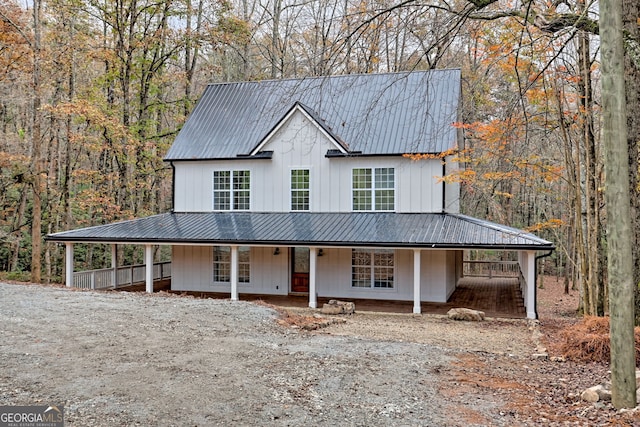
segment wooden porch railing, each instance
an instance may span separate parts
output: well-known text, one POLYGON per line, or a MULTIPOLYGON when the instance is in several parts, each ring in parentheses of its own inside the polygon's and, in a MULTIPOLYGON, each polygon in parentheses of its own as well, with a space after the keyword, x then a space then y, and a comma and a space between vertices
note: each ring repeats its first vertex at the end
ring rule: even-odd
POLYGON ((520 267, 518 261, 475 261, 465 260, 463 263, 463 276, 468 277, 486 277, 490 278, 497 277, 520 277, 520 267))
MULTIPOLYGON (((145 282, 145 271, 146 267, 143 263, 142 265, 135 265, 118 267, 115 272, 112 268, 85 271, 78 272, 74 272, 73 283, 73 287, 84 289, 111 289, 145 282)), ((153 264, 153 281, 166 279, 171 277, 171 262, 162 262, 153 264)))

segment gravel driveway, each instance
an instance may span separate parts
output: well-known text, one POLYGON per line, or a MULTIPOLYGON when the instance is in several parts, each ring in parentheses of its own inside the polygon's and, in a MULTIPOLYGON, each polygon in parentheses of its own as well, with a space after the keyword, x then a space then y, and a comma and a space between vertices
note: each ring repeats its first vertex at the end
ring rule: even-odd
POLYGON ((180 297, 163 293, 154 295, 117 292, 98 292, 71 290, 59 287, 0 283, 0 405, 64 404, 67 425, 89 426, 94 425, 292 425, 395 425, 410 426, 513 425, 513 419, 501 412, 500 396, 479 393, 450 401, 452 384, 447 372, 454 361, 470 351, 516 358, 534 352, 527 321, 490 321, 474 324, 430 316, 359 314, 314 333, 277 325, 275 310, 248 302, 180 297))

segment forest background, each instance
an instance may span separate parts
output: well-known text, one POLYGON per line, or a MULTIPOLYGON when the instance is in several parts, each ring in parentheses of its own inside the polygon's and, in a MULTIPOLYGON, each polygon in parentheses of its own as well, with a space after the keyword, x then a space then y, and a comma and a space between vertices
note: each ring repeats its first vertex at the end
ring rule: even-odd
MULTIPOLYGON (((464 167, 456 174, 442 178, 463 184, 462 212, 528 230, 554 242, 558 250, 538 264, 542 272, 562 276, 566 286, 580 289, 580 312, 603 316, 607 309, 603 151, 600 135, 600 74, 597 2, 582 0, 555 1, 463 0, 59 0, 0 1, 0 269, 8 279, 61 282, 65 249, 42 239, 48 233, 165 212, 171 209, 171 167, 161 160, 207 83, 360 73, 398 72, 439 68, 461 68, 463 97, 460 126, 465 132, 465 147, 455 156, 464 167)), ((640 0, 623 0, 628 137, 633 231, 634 281, 640 283, 640 189, 638 141, 640 137, 640 0)), ((76 245, 76 265, 85 270, 109 265, 110 249, 94 245, 76 245)), ((122 250, 120 264, 142 262, 143 253, 138 247, 122 250)), ((640 322, 640 299, 636 293, 636 323, 640 322)))

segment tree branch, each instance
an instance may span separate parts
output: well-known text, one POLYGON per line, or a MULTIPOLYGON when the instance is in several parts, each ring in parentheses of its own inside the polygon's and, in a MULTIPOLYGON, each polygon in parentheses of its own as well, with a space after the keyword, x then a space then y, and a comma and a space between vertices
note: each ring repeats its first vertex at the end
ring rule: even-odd
POLYGON ((32 40, 28 37, 26 33, 25 34, 20 26, 19 26, 9 17, 1 10, 0 11, 0 18, 1 18, 12 27, 16 30, 29 46, 31 48, 33 48, 32 40))
POLYGON ((538 17, 540 22, 535 25, 544 32, 551 33, 555 33, 564 29, 571 27, 593 34, 598 35, 599 33, 599 25, 598 21, 594 20, 583 14, 579 15, 575 14, 566 13, 562 14, 553 15, 552 19, 548 20, 541 16, 538 17))

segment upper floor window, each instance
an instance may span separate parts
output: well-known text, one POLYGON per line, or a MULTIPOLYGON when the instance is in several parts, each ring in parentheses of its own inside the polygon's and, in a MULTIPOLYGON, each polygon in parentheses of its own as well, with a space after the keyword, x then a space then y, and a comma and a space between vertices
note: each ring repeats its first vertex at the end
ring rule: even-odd
POLYGON ((394 251, 383 249, 378 250, 360 249, 352 249, 352 287, 363 288, 369 288, 390 289, 394 288, 394 251))
POLYGON ((246 170, 240 170, 238 171, 214 171, 213 176, 213 210, 250 210, 250 171, 246 170))
POLYGON ((291 211, 309 211, 309 206, 310 187, 309 184, 309 169, 302 169, 298 170, 291 170, 291 211))
POLYGON ((395 208, 395 172, 394 168, 357 168, 353 170, 352 180, 353 200, 353 210, 358 211, 393 211, 395 208))

